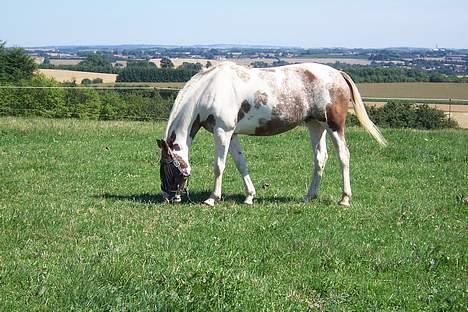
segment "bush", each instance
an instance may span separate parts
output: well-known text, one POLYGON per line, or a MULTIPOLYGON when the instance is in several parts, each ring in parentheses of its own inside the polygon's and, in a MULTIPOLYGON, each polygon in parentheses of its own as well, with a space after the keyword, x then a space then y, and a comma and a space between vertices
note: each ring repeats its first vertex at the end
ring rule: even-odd
POLYGON ((83 78, 85 79, 82 79, 81 84, 85 85, 89 85, 93 82, 89 79, 87 78, 83 78))
MULTIPOLYGON (((174 100, 174 93, 166 93, 162 96, 157 90, 98 90, 91 88, 80 89, 76 88, 63 89, 55 88, 22 89, 18 88, 6 89, 0 89, 0 115, 23 116, 37 116, 59 118, 67 117, 76 118, 110 120, 120 119, 149 120, 165 119, 169 117, 171 106, 174 100)), ((62 85, 43 76, 39 75, 28 81, 22 81, 19 86, 55 87, 62 85)), ((68 84, 69 88, 76 85, 68 84)))
MULTIPOLYGON (((430 107, 426 104, 418 104, 406 102, 390 101, 387 104, 381 107, 368 107, 366 108, 370 118, 374 123, 380 127, 395 128, 435 129, 446 128, 453 128, 458 127, 456 121, 452 120, 449 121, 444 112, 430 107)), ((359 125, 357 117, 349 113, 347 117, 347 122, 349 126, 359 125)))

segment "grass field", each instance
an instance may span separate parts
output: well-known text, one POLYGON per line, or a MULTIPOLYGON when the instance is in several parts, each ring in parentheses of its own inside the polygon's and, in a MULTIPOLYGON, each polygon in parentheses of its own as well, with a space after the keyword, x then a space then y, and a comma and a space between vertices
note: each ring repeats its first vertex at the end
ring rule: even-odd
MULTIPOLYGON (((301 203, 313 168, 305 129, 301 128, 280 136, 260 138, 241 137, 258 193, 258 202, 252 207, 240 204, 243 198, 241 182, 230 159, 227 167, 224 186, 225 201, 213 209, 197 204, 162 205, 159 198, 158 159, 154 140, 163 136, 164 123, 110 122, 40 119, 0 118, 0 229, 0 308, 5 311, 129 310, 134 311, 188 310, 193 311, 303 311, 307 310, 386 311, 459 311, 467 309, 467 207, 459 198, 468 191, 467 152, 468 132, 463 130, 431 131, 385 130, 384 134, 391 145, 384 150, 359 128, 348 130, 348 142, 351 153, 351 173, 354 196, 352 208, 345 209, 335 204, 340 194, 340 178, 335 153, 329 147, 330 159, 327 165, 320 198, 311 204, 301 203)), ((193 200, 199 202, 208 195, 212 184, 213 143, 206 131, 201 131, 195 141, 191 155, 193 169, 190 187, 193 200)))

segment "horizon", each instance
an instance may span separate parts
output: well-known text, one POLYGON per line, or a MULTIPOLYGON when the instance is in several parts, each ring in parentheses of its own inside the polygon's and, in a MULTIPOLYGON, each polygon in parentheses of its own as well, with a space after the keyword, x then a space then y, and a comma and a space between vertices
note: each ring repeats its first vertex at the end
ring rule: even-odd
POLYGON ((250 44, 236 43, 213 43, 201 44, 197 43, 191 44, 171 44, 143 43, 117 43, 101 44, 97 43, 83 44, 54 44, 42 45, 26 46, 9 44, 9 42, 5 40, 6 47, 19 47, 27 49, 62 48, 71 48, 96 47, 100 48, 117 47, 129 46, 130 47, 171 48, 177 48, 212 47, 210 46, 218 47, 225 46, 237 48, 243 48, 247 49, 251 48, 266 49, 272 49, 276 48, 283 49, 301 49, 305 50, 310 49, 327 49, 360 50, 358 49, 367 50, 403 49, 418 50, 422 49, 429 50, 437 49, 452 50, 467 50, 468 48, 458 47, 448 47, 437 45, 433 47, 421 46, 397 46, 375 47, 357 47, 335 46, 329 46, 307 47, 287 45, 250 44))
POLYGON ((0 40, 6 41, 9 46, 36 47, 65 46, 156 45, 165 46, 228 45, 249 45, 314 49, 336 47, 351 49, 382 49, 395 47, 422 48, 468 49, 468 41, 461 38, 467 38, 468 20, 464 17, 468 9, 468 1, 450 0, 442 2, 434 0, 416 0, 409 2, 402 0, 376 2, 369 0, 357 0, 351 3, 344 0, 310 2, 303 0, 292 0, 286 5, 280 5, 263 0, 255 1, 240 0, 235 3, 225 3, 221 5, 212 0, 195 3, 183 0, 174 3, 137 0, 130 4, 122 0, 94 2, 90 0, 82 0, 79 5, 55 0, 46 0, 39 3, 31 1, 21 2, 7 0, 3 7, 6 13, 0 21, 0 40))

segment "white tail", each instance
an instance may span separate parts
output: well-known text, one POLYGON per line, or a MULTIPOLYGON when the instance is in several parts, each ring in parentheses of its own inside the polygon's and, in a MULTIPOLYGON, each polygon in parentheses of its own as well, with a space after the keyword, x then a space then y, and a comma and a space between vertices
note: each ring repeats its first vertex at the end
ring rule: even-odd
POLYGON ((359 91, 350 76, 344 72, 340 72, 346 81, 349 86, 351 91, 354 109, 356 115, 358 119, 361 124, 376 140, 380 145, 385 146, 387 145, 387 142, 377 127, 370 119, 367 113, 359 91))

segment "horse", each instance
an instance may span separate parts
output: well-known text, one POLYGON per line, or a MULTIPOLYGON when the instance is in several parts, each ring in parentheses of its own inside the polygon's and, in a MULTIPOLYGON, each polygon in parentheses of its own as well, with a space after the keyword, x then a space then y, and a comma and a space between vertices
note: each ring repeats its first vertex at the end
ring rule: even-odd
POLYGON ((386 141, 377 127, 369 118, 359 92, 351 77, 344 72, 325 65, 314 63, 307 63, 267 68, 247 68, 231 62, 223 62, 195 74, 179 93, 172 108, 166 130, 165 139, 156 140, 161 152, 160 168, 161 188, 164 200, 170 202, 179 202, 183 193, 187 191, 187 184, 191 169, 189 161, 189 150, 198 131, 203 127, 213 134, 215 145, 214 176, 214 190, 204 203, 212 207, 221 199, 223 171, 229 151, 243 180, 246 195, 244 204, 252 204, 256 196, 255 188, 250 177, 238 135, 269 136, 285 132, 301 124, 305 124, 309 132, 314 158, 314 171, 308 191, 304 198, 305 202, 316 199, 327 159, 326 134, 329 134, 336 149, 342 172, 342 195, 338 203, 343 206, 349 206, 352 193, 350 184, 349 161, 350 156, 345 139, 345 123, 349 102, 353 103, 355 113, 360 123, 380 145, 386 146, 386 141))

